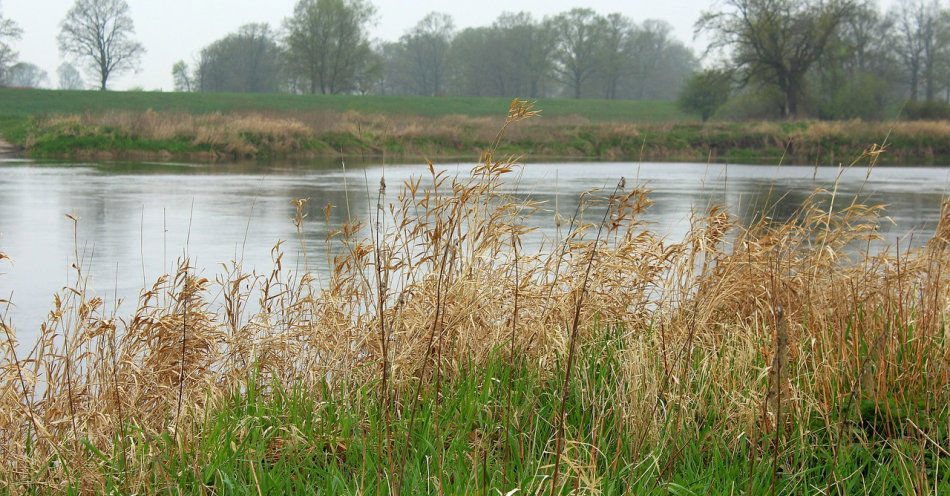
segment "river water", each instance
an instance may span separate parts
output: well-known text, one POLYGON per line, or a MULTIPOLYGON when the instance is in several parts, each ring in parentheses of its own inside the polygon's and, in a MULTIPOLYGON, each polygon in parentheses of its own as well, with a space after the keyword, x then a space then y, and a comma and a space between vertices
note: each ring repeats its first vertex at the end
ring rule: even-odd
MULTIPOLYGON (((287 241, 284 266, 293 268, 301 263, 292 199, 310 198, 308 219, 304 224, 305 245, 315 252, 308 257, 313 270, 326 270, 321 264, 326 228, 322 211, 326 202, 335 205, 332 222, 336 226, 345 220, 348 201, 351 216, 366 218, 368 203, 374 203, 380 175, 386 175, 391 200, 406 177, 429 173, 424 165, 347 164, 270 164, 39 163, 27 160, 0 160, 0 251, 13 259, 0 261, 0 298, 13 301, 6 318, 20 333, 21 343, 35 333, 51 307, 53 293, 64 286, 77 251, 93 291, 112 305, 116 295, 127 302, 121 307, 130 312, 143 283, 152 284, 160 274, 173 270, 174 263, 186 250, 193 264, 209 278, 220 271, 220 264, 243 258, 245 270, 270 271, 270 250, 278 239, 287 241)), ((612 189, 621 175, 650 189, 655 203, 644 216, 653 230, 674 238, 686 232, 690 213, 718 203, 748 223, 765 202, 775 203, 777 217, 794 211, 816 187, 832 188, 837 177, 837 196, 843 204, 858 195, 863 201, 887 204, 883 247, 901 238, 901 247, 924 242, 933 232, 950 180, 950 169, 923 167, 852 168, 842 171, 834 167, 676 163, 530 163, 510 174, 504 187, 514 194, 545 202, 546 209, 530 222, 540 228, 529 241, 540 247, 554 234, 553 206, 569 219, 582 192, 596 187, 612 189)), ((472 164, 443 163, 436 166, 452 174, 467 175, 472 164)))

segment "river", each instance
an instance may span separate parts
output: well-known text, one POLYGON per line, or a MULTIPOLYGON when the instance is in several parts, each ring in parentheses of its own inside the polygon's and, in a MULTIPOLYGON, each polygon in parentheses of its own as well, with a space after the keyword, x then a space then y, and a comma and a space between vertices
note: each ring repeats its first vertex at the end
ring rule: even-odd
MULTIPOLYGON (((51 163, 9 159, 0 161, 0 251, 12 259, 0 261, 0 299, 12 300, 6 319, 20 332, 21 341, 34 334, 52 306, 52 294, 64 286, 77 251, 92 290, 107 301, 108 310, 117 298, 127 301, 119 310, 131 311, 140 289, 171 269, 184 251, 207 278, 219 272, 221 263, 243 258, 246 270, 270 271, 270 251, 277 239, 286 240, 285 268, 301 264, 291 200, 310 197, 308 220, 304 224, 305 246, 322 255, 326 228, 322 210, 327 202, 334 204, 332 224, 344 222, 348 203, 351 216, 365 218, 381 175, 385 173, 391 200, 405 178, 428 173, 425 165, 348 164, 345 170, 340 164, 233 164, 51 163)), ((530 222, 541 228, 532 235, 536 247, 554 234, 553 205, 569 218, 581 193, 592 188, 611 188, 624 175, 628 184, 639 183, 650 189, 655 203, 644 216, 653 230, 674 238, 686 232, 690 213, 713 204, 725 205, 747 223, 766 200, 777 202, 776 216, 792 213, 816 187, 832 188, 840 173, 836 191, 842 205, 858 195, 866 202, 885 203, 889 222, 883 223, 884 247, 900 238, 903 246, 924 242, 933 232, 950 179, 950 169, 927 167, 892 167, 839 169, 832 167, 679 163, 529 163, 509 175, 504 187, 514 194, 545 202, 546 209, 530 222)), ((467 175, 472 164, 444 163, 436 165, 452 174, 467 175)), ((320 256, 310 255, 313 270, 324 271, 320 256)))

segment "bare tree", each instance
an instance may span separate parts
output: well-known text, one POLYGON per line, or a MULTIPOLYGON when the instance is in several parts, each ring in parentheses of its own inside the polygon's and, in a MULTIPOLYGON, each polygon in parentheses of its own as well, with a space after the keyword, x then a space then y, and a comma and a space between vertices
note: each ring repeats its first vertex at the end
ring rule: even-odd
POLYGON ((129 7, 125 0, 77 0, 63 21, 58 39, 61 51, 85 63, 98 80, 100 90, 106 90, 110 77, 123 72, 136 69, 140 58, 145 51, 143 46, 132 38, 134 34, 134 25, 129 13, 129 7))
POLYGON ((67 62, 64 62, 58 67, 57 72, 59 84, 59 89, 70 90, 80 90, 85 88, 85 84, 79 71, 71 64, 67 62))
POLYGON ((558 38, 555 58, 557 62, 556 71, 559 78, 572 92, 574 98, 580 98, 585 85, 594 74, 597 69, 597 53, 605 22, 603 18, 597 15, 593 10, 584 8, 576 8, 556 16, 551 22, 558 38))
POLYGON ((25 88, 38 88, 44 85, 48 80, 48 76, 46 72, 34 64, 24 62, 20 62, 10 67, 7 73, 7 81, 10 86, 25 88))
POLYGON ((7 72, 11 66, 15 64, 17 59, 18 55, 12 46, 11 42, 18 40, 22 34, 21 30, 15 22, 9 19, 5 18, 0 13, 0 85, 5 84, 7 77, 7 72))
POLYGON ((726 0, 722 9, 703 13, 696 25, 697 32, 706 32, 713 35, 709 50, 723 49, 731 51, 732 63, 743 75, 743 83, 754 81, 776 87, 783 95, 782 113, 787 118, 799 113, 799 102, 805 90, 806 75, 814 63, 820 58, 839 25, 855 6, 853 0, 726 0))
POLYGON ((918 101, 921 80, 924 76, 925 54, 925 46, 933 34, 933 25, 934 21, 930 3, 923 0, 903 0, 892 10, 891 17, 896 19, 895 27, 896 31, 893 47, 904 68, 906 81, 909 86, 910 101, 918 101))

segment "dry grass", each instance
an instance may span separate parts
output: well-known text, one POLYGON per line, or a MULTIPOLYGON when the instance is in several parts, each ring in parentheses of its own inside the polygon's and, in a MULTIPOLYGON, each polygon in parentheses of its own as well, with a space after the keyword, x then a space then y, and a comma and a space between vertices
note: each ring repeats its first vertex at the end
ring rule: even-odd
MULTIPOLYGON (((778 456, 781 439, 797 426, 817 422, 832 434, 844 428, 843 414, 861 403, 919 405, 931 419, 945 418, 950 391, 950 350, 946 325, 950 252, 950 208, 945 208, 938 231, 925 248, 875 254, 861 249, 875 236, 880 208, 855 204, 826 206, 829 192, 819 192, 787 223, 775 224, 766 218, 746 229, 722 208, 696 213, 686 239, 668 240, 647 229, 639 217, 650 205, 648 192, 634 186, 586 195, 579 208, 605 214, 603 226, 563 218, 562 240, 532 254, 520 248, 528 216, 545 215, 547 206, 499 194, 499 185, 515 167, 516 159, 487 153, 469 177, 450 177, 430 166, 430 174, 390 188, 400 191, 392 203, 383 202, 370 230, 357 220, 332 232, 323 249, 334 270, 319 283, 311 273, 294 274, 282 267, 283 245, 274 246, 271 273, 248 273, 236 266, 215 282, 199 278, 184 259, 178 271, 143 290, 133 313, 117 315, 106 312, 102 300, 87 293, 79 267, 72 285, 59 294, 35 345, 25 356, 14 356, 13 329, 0 323, 11 342, 0 357, 0 486, 14 492, 26 482, 51 490, 62 490, 69 481, 80 481, 83 492, 102 491, 106 474, 94 451, 140 453, 142 441, 172 435, 182 447, 201 443, 201 415, 258 370, 266 382, 298 386, 319 397, 325 384, 342 394, 380 379, 388 415, 404 420, 412 415, 420 383, 432 385, 504 348, 543 374, 557 374, 559 361, 578 343, 604 328, 623 329, 622 368, 616 375, 621 396, 612 401, 631 431, 630 442, 648 458, 648 448, 670 431, 679 433, 684 448, 708 422, 733 447, 752 440, 751 458, 778 456), (246 315, 248 301, 258 301, 256 312, 246 315)), ((146 487, 155 469, 142 456, 128 459, 128 473, 146 487)), ((919 432, 944 444, 942 426, 924 424, 919 432)), ((515 103, 508 121, 529 117, 530 109, 515 103)), ((587 468, 567 463, 565 470, 581 473, 587 468)), ((262 125, 255 119, 233 127, 262 125)))
MULTIPOLYGON (((305 157, 347 155, 400 156, 404 157, 473 156, 489 148, 503 119, 454 115, 431 118, 408 115, 367 114, 358 112, 304 111, 275 113, 245 112, 198 114, 184 112, 116 111, 36 118, 21 144, 29 151, 51 155, 149 156, 188 156, 205 159, 288 156, 305 157)), ((705 160, 712 158, 770 163, 781 157, 802 163, 837 164, 868 144, 887 145, 889 152, 883 159, 895 162, 946 163, 950 158, 950 125, 947 121, 843 122, 804 121, 798 122, 699 123, 667 123, 593 122, 579 116, 538 119, 508 131, 509 149, 530 153, 534 157, 592 157, 614 160, 648 159, 669 160, 705 160)))

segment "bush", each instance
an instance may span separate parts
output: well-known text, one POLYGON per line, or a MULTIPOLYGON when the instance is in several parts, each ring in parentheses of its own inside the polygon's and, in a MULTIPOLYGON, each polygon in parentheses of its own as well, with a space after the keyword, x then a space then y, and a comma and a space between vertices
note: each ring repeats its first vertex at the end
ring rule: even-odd
POLYGON ((731 92, 731 79, 729 73, 723 70, 711 69, 696 73, 687 80, 679 96, 679 106, 685 113, 699 114, 703 122, 707 121, 728 99, 731 92))
POLYGON ((886 82, 880 78, 869 74, 858 74, 844 84, 835 87, 826 93, 818 95, 817 110, 817 118, 825 120, 846 120, 850 119, 879 120, 888 116, 888 110, 893 110, 892 90, 886 82))
POLYGON ((775 88, 765 87, 749 88, 733 96, 715 114, 717 118, 732 120, 766 120, 781 119, 783 96, 775 88))
POLYGON ((907 102, 902 113, 902 117, 911 120, 950 120, 950 103, 932 100, 929 101, 907 102))

